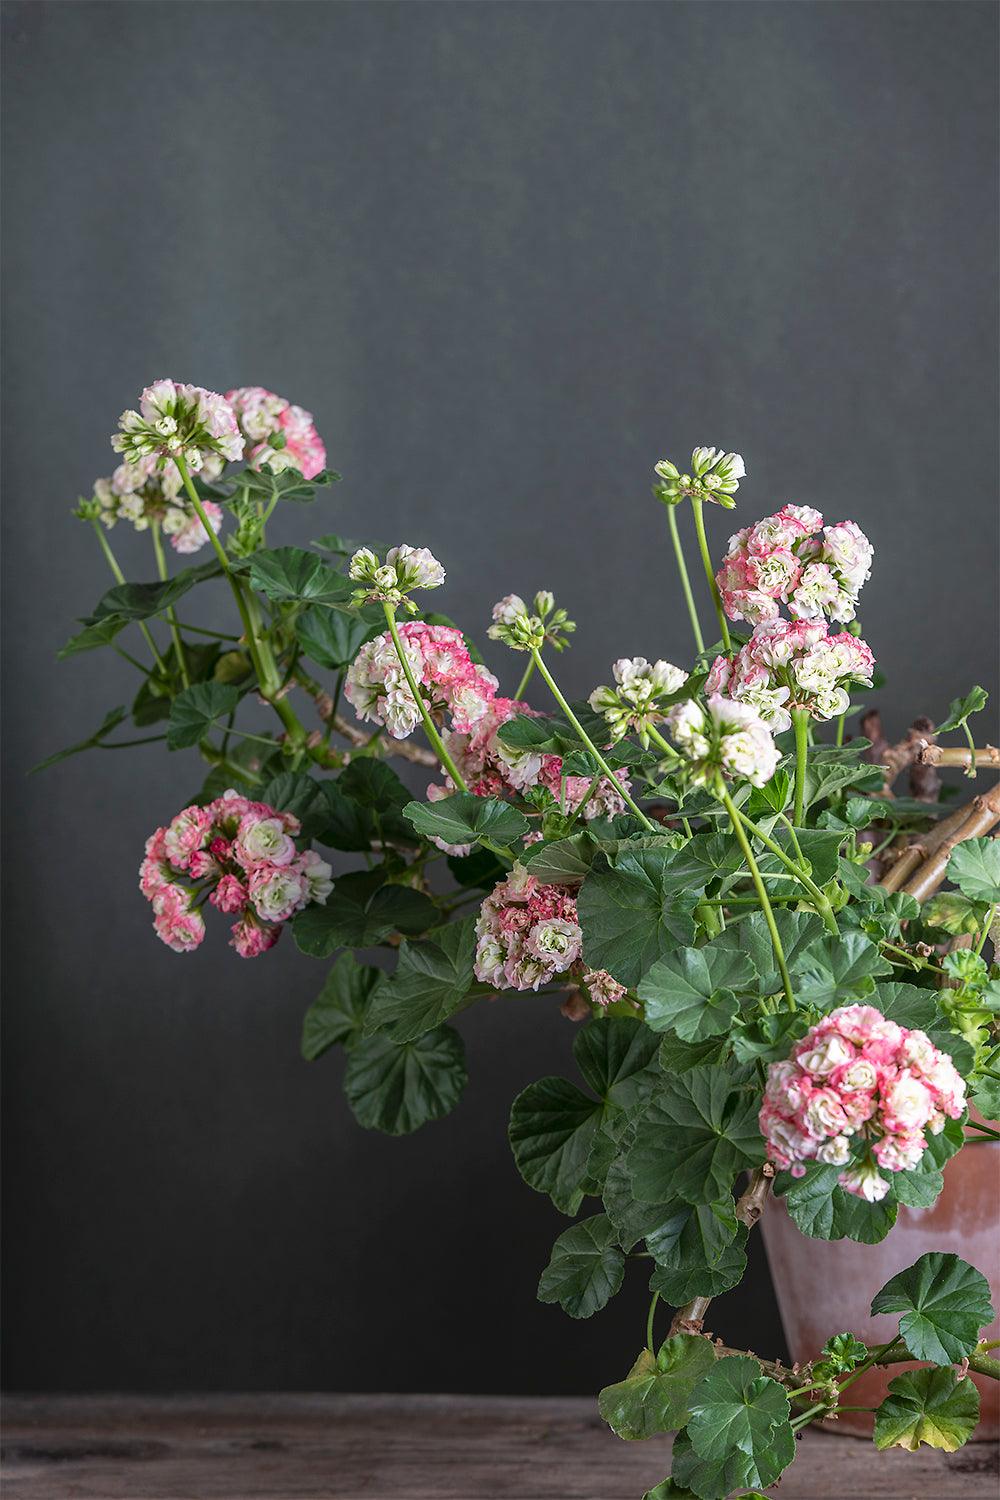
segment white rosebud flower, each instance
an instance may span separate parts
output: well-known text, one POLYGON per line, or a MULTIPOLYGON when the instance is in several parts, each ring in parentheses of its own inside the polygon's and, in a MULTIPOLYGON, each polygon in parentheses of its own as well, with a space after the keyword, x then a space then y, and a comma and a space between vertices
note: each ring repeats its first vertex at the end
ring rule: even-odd
POLYGON ((542 962, 558 972, 565 970, 579 955, 582 943, 582 933, 578 924, 564 919, 552 919, 535 924, 528 935, 526 945, 529 951, 542 962))
POLYGON ((816 1047, 798 1059, 801 1068, 816 1077, 826 1076, 842 1065, 851 1061, 856 1056, 849 1042, 835 1032, 830 1032, 819 1041, 816 1047))
POLYGON ((829 1165, 843 1165, 849 1159, 849 1138, 844 1135, 838 1135, 818 1146, 816 1154, 818 1160, 829 1165))
POLYGON ((551 591, 543 590, 536 593, 534 600, 534 609, 535 613, 544 619, 553 610, 555 603, 554 595, 551 591))
POLYGON ((307 884, 309 900, 320 905, 325 904, 327 898, 333 889, 332 866, 323 860, 315 851, 309 850, 302 856, 301 871, 307 884))
POLYGON ((499 601, 493 606, 492 617, 495 624, 512 625, 517 618, 527 617, 528 611, 524 600, 515 594, 510 594, 499 601))
POLYGON ((355 581, 367 581, 373 578, 379 566, 379 560, 375 553, 369 548, 360 548, 353 554, 349 569, 349 577, 355 581))
POLYGON ((403 739, 413 732, 421 717, 419 709, 408 688, 399 688, 393 687, 387 692, 381 704, 381 710, 386 728, 391 736, 396 739, 403 739))
POLYGON ((868 1160, 842 1174, 839 1179, 839 1184, 844 1190, 862 1198, 869 1203, 881 1201, 889 1191, 890 1183, 880 1175, 874 1162, 868 1160))
POLYGON ((427 548, 414 548, 404 543, 390 549, 387 555, 387 563, 394 567, 400 589, 405 592, 415 588, 429 589, 439 587, 445 580, 445 569, 427 548))

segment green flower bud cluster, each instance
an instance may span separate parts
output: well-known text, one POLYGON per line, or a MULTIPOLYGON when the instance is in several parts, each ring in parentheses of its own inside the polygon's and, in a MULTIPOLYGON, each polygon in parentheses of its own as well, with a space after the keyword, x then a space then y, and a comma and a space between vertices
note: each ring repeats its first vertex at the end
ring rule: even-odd
POLYGON ((655 472, 663 482, 656 490, 658 497, 666 504, 674 505, 686 497, 717 503, 728 509, 734 508, 735 504, 733 497, 746 473, 744 462, 739 454, 710 447, 699 447, 694 450, 691 457, 691 472, 683 472, 668 459, 661 460, 655 466, 655 472))

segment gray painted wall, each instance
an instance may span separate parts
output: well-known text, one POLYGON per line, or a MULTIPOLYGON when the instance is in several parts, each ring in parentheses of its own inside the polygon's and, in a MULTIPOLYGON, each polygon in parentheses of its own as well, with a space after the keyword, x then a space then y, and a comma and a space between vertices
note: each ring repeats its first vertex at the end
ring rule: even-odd
MULTIPOLYGON (((144 838, 200 781, 189 756, 93 754, 26 782, 31 763, 89 730, 134 690, 130 667, 107 653, 56 666, 52 654, 108 583, 93 538, 67 514, 77 494, 113 465, 106 437, 144 383, 163 373, 216 388, 261 381, 312 409, 345 481, 322 514, 287 513, 280 540, 303 542, 327 528, 429 544, 450 570, 440 605, 480 634, 496 596, 551 586, 581 624, 561 673, 572 694, 585 693, 622 652, 684 660, 689 640, 659 511, 648 496, 653 461, 703 442, 739 448, 749 464, 739 521, 795 499, 859 520, 878 548, 862 618, 889 682, 878 696, 891 729, 995 674, 995 7, 980 3, 7 4, 7 809, 7 1383, 20 1388, 278 1388, 589 1391, 628 1368, 645 1311, 641 1280, 601 1318, 581 1326, 532 1300, 559 1219, 516 1175, 503 1136, 510 1098, 533 1077, 567 1068, 571 1028, 541 1000, 504 1000, 463 1021, 473 1079, 461 1111, 409 1140, 390 1141, 357 1130, 339 1094, 339 1058, 309 1068, 296 1057, 300 1018, 322 974, 291 948, 242 966, 217 930, 196 958, 176 958, 154 939, 134 877, 144 838)), ((759 1246, 747 1293, 718 1303, 718 1331, 765 1351, 779 1342, 759 1246)), ((147 540, 117 532, 131 576, 151 576, 147 540)), ((229 619, 218 588, 202 621, 229 619)), ((733 520, 710 517, 716 547, 733 520)), ((510 658, 489 656, 512 687, 510 658)))

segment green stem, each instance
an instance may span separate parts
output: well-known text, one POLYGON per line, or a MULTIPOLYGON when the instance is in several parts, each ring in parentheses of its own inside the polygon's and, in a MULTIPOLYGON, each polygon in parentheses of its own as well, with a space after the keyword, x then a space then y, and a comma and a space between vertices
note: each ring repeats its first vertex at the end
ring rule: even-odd
POLYGON ((844 741, 845 725, 847 713, 838 716, 835 741, 836 747, 841 747, 844 741))
POLYGON ((997 904, 993 903, 990 907, 987 914, 982 928, 978 938, 975 950, 976 955, 981 955, 998 910, 997 904))
POLYGON ((178 453, 175 460, 188 496, 207 534, 230 585, 240 616, 252 661, 256 670, 262 695, 269 701, 281 720, 293 743, 301 746, 306 738, 306 731, 289 703, 276 696, 281 684, 269 643, 260 636, 261 619, 255 596, 249 591, 245 594, 241 580, 232 570, 230 560, 206 513, 192 481, 184 457, 178 453))
POLYGON ((112 648, 118 655, 136 668, 145 677, 149 676, 149 670, 146 666, 115 642, 111 642, 112 648))
POLYGON ((650 1304, 647 1317, 647 1333, 646 1338, 647 1348, 650 1354, 654 1354, 653 1332, 655 1311, 659 1300, 659 1292, 654 1292, 650 1304))
POLYGON ((679 753, 653 724, 647 724, 646 731, 649 736, 658 746, 662 750, 675 761, 681 760, 679 753))
POLYGON ((966 1125, 966 1129, 974 1129, 980 1132, 989 1138, 1000 1140, 1000 1132, 992 1128, 971 1120, 967 1120, 966 1125))
MULTIPOLYGON (((190 687, 191 683, 186 658, 175 611, 172 606, 167 606, 166 613, 184 689, 190 687)), ((151 532, 159 579, 163 582, 167 582, 168 576, 159 523, 154 521, 151 527, 151 532)))
POLYGON ((966 774, 971 778, 976 777, 977 752, 974 739, 967 723, 963 723, 962 728, 970 750, 970 762, 968 770, 966 774))
POLYGON ((468 786, 444 744, 428 710, 419 686, 415 678, 400 637, 393 607, 383 602, 384 613, 398 657, 412 695, 421 715, 426 735, 440 762, 456 787, 467 794, 468 786))
POLYGON ((802 826, 804 811, 805 777, 806 773, 809 719, 808 711, 800 709, 793 709, 792 714, 795 736, 796 761, 793 821, 796 826, 802 826))
POLYGON ((104 750, 112 750, 137 746, 166 740, 167 735, 158 735, 116 742, 98 742, 97 748, 104 750))
POLYGON ((790 840, 794 850, 796 858, 800 865, 804 866, 805 862, 805 858, 798 840, 795 825, 783 812, 778 814, 779 819, 789 832, 790 840))
POLYGON ((718 587, 716 583, 705 531, 702 499, 691 497, 692 507, 696 532, 706 578, 718 618, 726 654, 732 653, 732 645, 727 621, 718 587))
POLYGON ((204 635, 215 639, 238 643, 240 638, 229 633, 222 632, 178 620, 178 628, 204 635))
POLYGON ((515 700, 521 700, 528 684, 535 670, 535 663, 532 658, 528 663, 519 683, 514 696, 515 700))
MULTIPOLYGON (((97 519, 93 517, 92 525, 112 574, 119 585, 124 585, 126 580, 108 540, 103 527, 97 519)), ((144 620, 136 622, 165 680, 169 678, 169 673, 156 645, 155 641, 144 620)))
POLYGON ((752 878, 768 928, 775 957, 789 1007, 793 1012, 797 1008, 783 948, 768 895, 742 823, 740 814, 724 786, 720 783, 716 794, 726 809, 752 878))
POLYGON ((676 515, 676 506, 668 505, 666 509, 677 566, 696 645, 696 649, 699 655, 704 651, 704 641, 686 563, 683 552, 676 515))
POLYGON ((839 929, 830 902, 821 889, 787 854, 781 847, 740 810, 736 809, 737 816, 745 827, 778 858, 779 862, 802 884, 832 934, 839 935, 839 929))
POLYGON ((611 784, 620 794, 648 832, 653 833, 658 831, 656 825, 648 819, 632 798, 630 793, 616 777, 604 757, 583 729, 547 668, 537 648, 532 648, 532 654, 536 667, 568 721, 581 740, 586 745, 604 774, 611 784))

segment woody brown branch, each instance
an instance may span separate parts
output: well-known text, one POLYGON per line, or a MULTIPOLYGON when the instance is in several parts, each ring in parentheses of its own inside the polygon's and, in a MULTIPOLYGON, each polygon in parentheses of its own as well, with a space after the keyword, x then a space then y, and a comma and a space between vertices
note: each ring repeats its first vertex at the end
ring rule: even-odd
MULTIPOLYGON (((1000 820, 1000 782, 990 792, 975 798, 962 810, 965 814, 964 819, 936 844, 931 854, 902 889, 921 903, 927 900, 942 883, 945 878, 948 861, 953 850, 964 841, 989 834, 1000 820)), ((923 840, 926 848, 929 843, 929 835, 923 840)))
POLYGON ((922 748, 919 755, 919 762, 924 765, 968 768, 975 764, 976 768, 1000 768, 1000 747, 988 744, 983 748, 974 750, 960 747, 948 748, 927 742, 922 748))
MULTIPOLYGON (((750 1230, 760 1219, 769 1195, 775 1168, 770 1163, 766 1163, 751 1174, 748 1186, 736 1203, 735 1218, 750 1230)), ((670 1336, 680 1333, 702 1333, 705 1316, 712 1299, 708 1297, 697 1297, 676 1311, 669 1330, 670 1336)))

